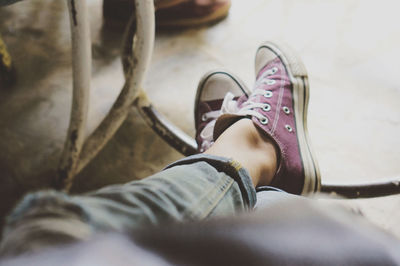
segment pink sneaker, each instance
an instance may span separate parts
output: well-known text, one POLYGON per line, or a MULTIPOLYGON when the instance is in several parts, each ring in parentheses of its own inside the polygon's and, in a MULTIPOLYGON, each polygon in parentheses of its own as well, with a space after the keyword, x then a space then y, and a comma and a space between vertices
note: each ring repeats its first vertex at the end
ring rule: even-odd
POLYGON ((197 90, 195 102, 195 116, 196 140, 199 152, 204 152, 214 143, 213 134, 215 122, 220 115, 228 113, 234 113, 238 111, 241 104, 246 101, 251 92, 240 79, 236 77, 232 74, 222 70, 217 71, 212 71, 205 74, 200 81, 197 90))
POLYGON ((288 47, 266 42, 257 49, 255 68, 257 74, 254 90, 247 101, 243 104, 236 114, 226 114, 220 117, 216 123, 214 133, 215 139, 228 127, 235 121, 244 117, 249 117, 263 132, 274 140, 279 150, 279 163, 278 169, 270 185, 295 194, 304 194, 320 191, 320 172, 311 148, 307 128, 307 112, 309 96, 309 88, 306 70, 301 60, 288 47))

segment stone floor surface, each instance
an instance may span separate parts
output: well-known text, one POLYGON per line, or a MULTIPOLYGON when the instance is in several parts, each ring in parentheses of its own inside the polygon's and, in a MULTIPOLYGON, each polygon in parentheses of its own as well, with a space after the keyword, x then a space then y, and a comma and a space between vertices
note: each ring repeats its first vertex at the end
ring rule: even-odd
MULTIPOLYGON (((226 20, 211 27, 173 32, 158 32, 152 62, 145 83, 145 88, 157 109, 190 135, 194 136, 193 105, 197 82, 206 71, 221 67, 233 71, 252 87, 254 81, 253 64, 256 47, 264 40, 284 41, 294 47, 303 59, 310 75, 311 93, 309 112, 309 130, 322 172, 323 182, 349 183, 375 180, 400 176, 400 33, 399 2, 395 0, 372 1, 368 0, 259 0, 245 1, 233 0, 232 10, 226 20)), ((0 33, 8 46, 18 72, 18 83, 12 89, 0 89, 0 217, 4 218, 5 214, 24 192, 49 187, 53 179, 68 125, 72 87, 69 22, 65 1, 31 0, 0 9, 0 33)), ((132 111, 128 119, 101 153, 79 175, 73 188, 75 193, 91 190, 105 185, 143 178, 182 156, 166 144, 147 127, 136 112, 132 111)), ((101 0, 89 0, 93 57, 93 68, 88 133, 92 131, 105 115, 122 87, 123 77, 119 54, 121 33, 103 30, 102 25, 101 0)), ((341 201, 348 205, 361 207, 365 216, 375 223, 400 237, 399 221, 400 195, 374 199, 341 201)))

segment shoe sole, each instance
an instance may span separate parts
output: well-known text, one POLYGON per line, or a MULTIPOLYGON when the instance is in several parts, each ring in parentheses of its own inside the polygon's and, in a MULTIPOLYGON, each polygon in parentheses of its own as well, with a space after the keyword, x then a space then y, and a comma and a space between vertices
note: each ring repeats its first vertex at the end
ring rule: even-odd
POLYGON ((212 13, 206 16, 197 18, 192 18, 172 20, 156 20, 156 27, 160 29, 180 29, 193 27, 210 26, 219 22, 227 17, 231 6, 230 3, 223 6, 219 9, 212 13))
POLYGON ((301 193, 302 195, 320 191, 321 187, 321 177, 319 167, 316 160, 315 154, 311 146, 307 125, 307 114, 309 99, 309 87, 307 71, 302 61, 294 51, 289 46, 282 44, 278 44, 271 42, 265 42, 258 48, 257 53, 261 49, 265 48, 270 50, 278 56, 282 61, 293 85, 292 93, 293 97, 293 104, 297 134, 298 143, 304 171, 305 178, 303 188, 301 193))
MULTIPOLYGON (((251 92, 245 84, 240 78, 233 74, 225 70, 219 69, 217 70, 213 70, 208 72, 204 74, 200 80, 198 85, 195 99, 195 103, 194 110, 198 110, 198 106, 200 101, 200 97, 202 93, 205 84, 208 80, 210 78, 214 75, 217 74, 224 74, 230 77, 240 88, 247 96, 251 94, 251 92)), ((194 114, 195 126, 196 129, 198 126, 196 120, 196 111, 194 114)))

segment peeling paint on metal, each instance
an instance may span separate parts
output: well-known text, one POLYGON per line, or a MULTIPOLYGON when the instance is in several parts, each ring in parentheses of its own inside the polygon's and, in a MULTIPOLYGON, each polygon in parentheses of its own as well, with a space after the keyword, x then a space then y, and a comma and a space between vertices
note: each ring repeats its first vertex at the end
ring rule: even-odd
POLYGON ((71 5, 72 15, 74 26, 77 26, 78 22, 77 24, 77 12, 75 6, 75 0, 71 0, 71 5))

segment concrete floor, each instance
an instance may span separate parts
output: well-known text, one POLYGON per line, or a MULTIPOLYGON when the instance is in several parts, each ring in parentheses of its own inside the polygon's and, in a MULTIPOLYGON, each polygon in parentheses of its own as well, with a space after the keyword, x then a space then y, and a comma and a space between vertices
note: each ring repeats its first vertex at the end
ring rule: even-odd
MULTIPOLYGON (((305 0, 260 0, 246 1, 234 0, 229 18, 213 27, 157 35, 153 59, 145 87, 152 101, 159 110, 189 134, 194 135, 193 110, 194 96, 198 80, 206 70, 222 67, 232 70, 251 86, 254 80, 253 65, 255 49, 263 40, 280 40, 291 44, 303 58, 310 74, 311 94, 309 113, 309 129, 318 158, 324 181, 347 183, 400 176, 400 49, 400 25, 398 0, 343 0, 331 1, 305 0)), ((31 0, 0 9, 0 32, 8 46, 18 71, 18 83, 13 89, 0 89, 0 162, 1 184, 0 218, 4 215, 24 192, 51 186, 68 125, 72 87, 71 72, 69 21, 65 1, 31 0)), ((145 177, 182 156, 160 139, 145 124, 133 110, 128 119, 105 148, 78 177, 72 191, 76 193, 91 190, 108 184, 124 182, 145 177)), ((119 56, 121 33, 102 31, 101 1, 90 0, 91 30, 93 46, 93 74, 88 134, 99 123, 116 97, 124 82, 119 56)), ((375 199, 341 201, 347 205, 360 206, 368 219, 400 237, 399 221, 400 195, 375 199)))

